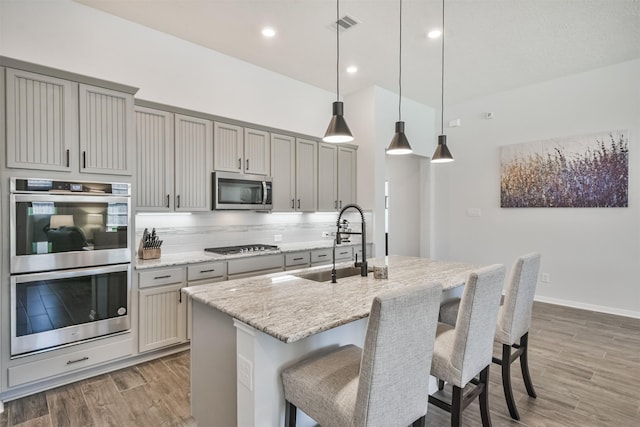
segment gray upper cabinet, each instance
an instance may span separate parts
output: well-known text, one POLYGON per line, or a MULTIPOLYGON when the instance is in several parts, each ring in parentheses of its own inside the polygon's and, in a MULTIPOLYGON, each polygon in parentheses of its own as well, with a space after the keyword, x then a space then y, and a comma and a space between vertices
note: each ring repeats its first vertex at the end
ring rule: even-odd
POLYGON ((242 127, 215 121, 214 126, 214 170, 232 172, 242 173, 243 171, 244 131, 242 127))
POLYGON ((347 147, 331 144, 319 143, 319 154, 318 211, 333 211, 342 209, 342 207, 350 203, 356 203, 357 169, 357 150, 351 147, 347 147))
POLYGON ((357 150, 354 148, 340 146, 338 147, 337 170, 337 182, 338 208, 340 209, 350 203, 356 203, 357 199, 357 150))
POLYGON ((284 212, 295 211, 296 187, 296 171, 295 167, 296 159, 295 155, 296 151, 296 142, 294 137, 271 133, 271 162, 273 190, 273 211, 284 212))
POLYGON ((318 186, 318 211, 334 211, 338 209, 337 184, 337 164, 338 148, 336 144, 318 143, 318 171, 319 175, 318 186))
POLYGON ((296 138, 296 160, 295 164, 296 172, 296 193, 295 208, 299 211, 313 212, 317 210, 318 166, 318 143, 314 141, 296 138))
POLYGON ((70 81, 14 69, 6 68, 6 115, 7 167, 61 171, 71 171, 77 160, 78 134, 78 123, 77 84, 70 81))
POLYGON ((220 122, 214 122, 214 170, 221 171, 262 175, 269 175, 270 169, 270 139, 269 132, 248 128, 220 122))
POLYGON ((137 169, 137 209, 143 211, 172 211, 174 206, 174 113, 143 107, 135 106, 136 125, 137 169))
POLYGON ((250 174, 265 175, 269 175, 270 171, 270 136, 269 132, 254 129, 244 128, 244 159, 243 164, 245 173, 250 174))
POLYGON ((207 211, 211 209, 211 181, 213 149, 213 123, 209 120, 176 114, 175 119, 175 211, 207 211))
POLYGON ((134 102, 133 95, 102 88, 81 84, 79 84, 79 118, 81 161, 80 170, 84 172, 126 175, 132 175, 134 166, 134 143, 135 139, 133 106, 134 102))

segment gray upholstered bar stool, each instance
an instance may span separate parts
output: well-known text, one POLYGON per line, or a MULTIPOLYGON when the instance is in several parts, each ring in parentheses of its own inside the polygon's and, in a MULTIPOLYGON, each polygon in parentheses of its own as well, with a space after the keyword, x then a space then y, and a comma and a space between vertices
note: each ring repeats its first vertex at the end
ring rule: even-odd
POLYGON ((303 360, 282 371, 285 401, 285 426, 295 426, 298 407, 324 427, 367 426, 391 427, 396 426, 424 426, 427 404, 429 371, 442 289, 439 284, 409 286, 403 289, 385 293, 375 297, 372 304, 363 349, 351 345, 343 346, 328 353, 303 360))
MULTIPOLYGON (((519 358, 523 379, 528 395, 537 398, 531 379, 528 366, 528 334, 531 323, 531 316, 541 257, 540 253, 530 253, 519 257, 515 262, 510 273, 503 303, 500 308, 496 327, 495 340, 502 345, 502 354, 500 358, 493 357, 492 362, 502 366, 502 379, 504 393, 510 415, 514 419, 519 420, 520 418, 512 392, 510 367, 513 362, 519 358)), ((451 300, 444 303, 441 308, 441 321, 455 325, 455 316, 458 309, 459 301, 451 300)))
POLYGON ((452 396, 451 403, 441 400, 435 395, 429 396, 429 402, 451 413, 451 426, 460 426, 463 409, 478 396, 483 427, 491 426, 488 402, 489 370, 492 360, 494 331, 498 313, 502 287, 504 282, 505 270, 504 265, 493 265, 475 271, 470 274, 464 287, 455 327, 444 323, 438 323, 431 370, 431 374, 439 380, 439 386, 441 390, 445 382, 452 384, 452 396), (466 385, 471 382, 475 386, 465 394, 463 392, 466 385))

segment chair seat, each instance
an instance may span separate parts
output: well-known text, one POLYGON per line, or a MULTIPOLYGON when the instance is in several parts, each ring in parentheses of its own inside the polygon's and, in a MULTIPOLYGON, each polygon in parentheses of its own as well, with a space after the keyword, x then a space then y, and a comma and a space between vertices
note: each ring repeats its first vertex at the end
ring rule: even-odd
POLYGON ((362 352, 359 347, 352 345, 347 345, 332 351, 302 361, 286 369, 282 374, 286 400, 298 407, 306 409, 308 415, 324 427, 342 427, 351 425, 356 401, 362 352))

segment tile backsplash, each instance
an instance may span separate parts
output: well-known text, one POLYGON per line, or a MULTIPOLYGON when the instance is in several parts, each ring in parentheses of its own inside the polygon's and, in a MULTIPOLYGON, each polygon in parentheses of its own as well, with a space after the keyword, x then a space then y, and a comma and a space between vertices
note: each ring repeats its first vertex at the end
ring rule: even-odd
MULTIPOLYGON (((234 211, 230 212, 215 212, 186 214, 136 214, 136 248, 145 228, 155 228, 159 238, 163 240, 162 250, 164 254, 199 251, 207 247, 215 247, 257 243, 277 245, 281 244, 327 240, 331 241, 336 230, 337 213, 329 213, 277 214, 234 211), (282 241, 276 241, 275 236, 281 236, 282 241), (329 237, 323 237, 323 233, 328 233, 329 237)), ((358 212, 350 211, 343 216, 350 221, 355 232, 360 230, 360 220, 358 212)), ((365 212, 365 219, 370 225, 372 216, 371 212, 365 212)), ((366 236, 370 242, 371 225, 366 236)), ((357 241, 357 236, 351 241, 357 241)))

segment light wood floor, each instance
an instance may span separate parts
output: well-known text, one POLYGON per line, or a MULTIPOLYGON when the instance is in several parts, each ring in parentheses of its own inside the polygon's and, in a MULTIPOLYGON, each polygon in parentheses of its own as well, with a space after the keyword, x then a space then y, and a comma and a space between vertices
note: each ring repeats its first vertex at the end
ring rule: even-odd
MULTIPOLYGON (((640 427, 640 320, 544 304, 535 303, 530 333, 530 365, 532 378, 538 395, 537 399, 528 398, 520 377, 518 361, 512 365, 514 391, 522 421, 516 422, 510 418, 503 398, 499 365, 491 365, 490 404, 493 426, 575 426, 640 427)), ((196 426, 189 414, 189 352, 178 354, 6 403, 4 414, 0 415, 0 427, 11 426, 133 426, 137 427, 178 426, 196 426)), ((430 404, 426 425, 449 426, 448 414, 430 404)), ((473 402, 464 412, 463 426, 481 426, 478 404, 473 402)))

